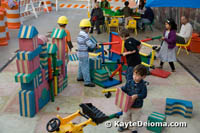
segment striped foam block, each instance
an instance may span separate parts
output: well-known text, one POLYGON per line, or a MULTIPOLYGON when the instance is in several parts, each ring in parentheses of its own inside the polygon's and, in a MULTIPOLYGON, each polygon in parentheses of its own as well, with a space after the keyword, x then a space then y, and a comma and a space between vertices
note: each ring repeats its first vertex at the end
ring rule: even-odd
POLYGON ((120 89, 122 88, 117 88, 116 94, 115 103, 123 112, 127 112, 130 107, 132 106, 133 102, 132 97, 128 95, 124 92, 120 89))
POLYGON ((70 54, 69 56, 69 60, 72 61, 78 61, 78 57, 76 53, 74 54, 70 54))
POLYGON ((52 34, 51 33, 51 38, 61 39, 65 37, 66 35, 67 37, 67 34, 64 29, 56 28, 54 28, 52 34))
POLYGON ((102 59, 100 58, 90 58, 89 61, 90 65, 90 69, 95 70, 101 69, 102 67, 102 59))
POLYGON ((37 56, 32 60, 16 60, 17 68, 18 73, 22 73, 29 74, 36 70, 40 65, 40 60, 39 56, 37 56))
POLYGON ((109 79, 108 72, 107 71, 103 69, 98 69, 100 70, 95 70, 94 75, 94 79, 100 82, 101 82, 105 81, 109 79))
POLYGON ((166 107, 165 114, 169 115, 176 114, 180 114, 184 116, 186 118, 190 118, 192 117, 193 105, 191 101, 182 100, 178 99, 168 98, 166 100, 166 107))
POLYGON ((58 93, 62 92, 63 88, 64 78, 62 74, 60 76, 59 74, 58 81, 58 93))
POLYGON ((56 54, 56 53, 58 49, 56 45, 56 44, 49 43, 47 46, 47 50, 48 54, 56 54))
MULTIPOLYGON (((147 122, 150 123, 163 122, 161 123, 166 122, 166 116, 167 115, 156 112, 151 113, 148 117, 148 118, 147 122)), ((147 129, 148 130, 158 133, 161 133, 163 128, 162 126, 149 126, 148 124, 147 129)))
POLYGON ((24 38, 20 39, 19 40, 19 50, 22 51, 33 51, 38 48, 38 46, 37 39, 38 41, 37 36, 34 37, 30 39, 22 39, 24 38))
POLYGON ((38 48, 33 51, 27 51, 29 52, 23 51, 19 51, 17 54, 17 59, 20 60, 31 60, 35 58, 35 57, 39 55, 42 50, 42 48, 40 45, 38 48))
POLYGON ((34 91, 20 90, 19 93, 19 98, 20 114, 21 116, 32 117, 34 116, 36 112, 35 105, 35 96, 34 91))
POLYGON ((33 26, 21 25, 18 35, 18 38, 25 39, 31 39, 35 37, 35 36, 39 34, 38 33, 37 29, 33 26))
POLYGON ((34 90, 34 89, 39 87, 40 83, 41 85, 43 81, 44 81, 42 76, 42 72, 40 69, 40 71, 30 83, 21 83, 21 86, 22 90, 34 90))
POLYGON ((28 83, 30 83, 36 76, 40 71, 40 68, 36 69, 33 73, 30 74, 18 73, 15 75, 15 82, 28 83))

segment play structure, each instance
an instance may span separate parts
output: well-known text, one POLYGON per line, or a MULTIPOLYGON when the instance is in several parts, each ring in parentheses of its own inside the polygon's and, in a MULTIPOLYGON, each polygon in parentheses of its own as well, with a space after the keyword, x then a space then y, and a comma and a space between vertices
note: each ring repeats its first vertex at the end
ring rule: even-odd
POLYGON ((50 120, 47 124, 46 128, 48 132, 61 133, 83 133, 83 128, 89 125, 97 126, 97 125, 109 120, 113 119, 114 118, 119 118, 122 114, 122 112, 115 113, 111 115, 108 116, 106 115, 101 111, 90 103, 82 103, 84 104, 80 104, 81 109, 82 107, 82 112, 79 110, 71 115, 64 118, 62 118, 58 115, 57 114, 57 118, 54 118, 50 120), (87 119, 87 120, 81 123, 77 124, 72 123, 71 121, 77 117, 78 117, 81 116, 87 119))
POLYGON ((178 99, 168 98, 166 100, 166 107, 165 114, 169 115, 178 114, 179 114, 185 117, 186 118, 190 118, 192 117, 193 105, 191 101, 182 100, 178 99))
POLYGON ((68 83, 67 76, 67 69, 65 65, 65 38, 66 34, 64 30, 54 28, 51 36, 52 38, 52 43, 47 43, 47 38, 43 35, 38 36, 38 31, 34 26, 30 26, 22 25, 20 28, 18 35, 19 41, 19 50, 20 50, 17 54, 17 61, 16 59, 17 69, 18 73, 15 76, 15 81, 21 83, 21 88, 19 92, 19 96, 20 114, 21 116, 32 117, 50 101, 48 100, 54 101, 54 97, 60 93, 66 88, 68 83))

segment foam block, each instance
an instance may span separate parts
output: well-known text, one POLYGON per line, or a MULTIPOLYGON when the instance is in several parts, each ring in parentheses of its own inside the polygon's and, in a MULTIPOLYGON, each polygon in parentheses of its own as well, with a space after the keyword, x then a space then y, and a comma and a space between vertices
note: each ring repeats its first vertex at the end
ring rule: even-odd
POLYGON ((95 70, 97 70, 102 68, 102 59, 100 58, 89 58, 90 68, 90 69, 95 70))
POLYGON ((78 61, 78 57, 77 54, 70 54, 69 56, 69 60, 72 61, 78 61))
POLYGON ((40 83, 41 85, 42 83, 45 79, 43 81, 42 77, 43 79, 42 75, 42 71, 40 70, 39 74, 37 74, 35 78, 29 83, 21 83, 21 86, 22 90, 34 90, 34 89, 39 87, 40 83))
POLYGON ((167 78, 171 73, 167 71, 160 69, 157 68, 150 71, 150 72, 152 75, 164 78, 167 78))
POLYGON ((91 81, 99 86, 104 87, 102 88, 107 88, 112 87, 121 83, 119 80, 113 79, 112 80, 108 80, 103 82, 100 82, 95 80, 91 81))
POLYGON ((107 71, 103 69, 98 69, 100 70, 95 70, 94 75, 94 80, 101 82, 105 81, 109 79, 108 72, 107 71))
POLYGON ((58 49, 57 54, 57 58, 61 60, 64 60, 65 58, 65 39, 64 38, 62 39, 53 39, 52 41, 55 45, 56 43, 56 45, 58 49))
POLYGON ((166 107, 165 114, 170 115, 175 114, 179 114, 185 117, 186 118, 190 118, 192 117, 193 105, 191 101, 182 100, 178 99, 167 98, 166 101, 166 107))
POLYGON ((68 79, 66 75, 63 82, 63 91, 68 85, 68 79))
POLYGON ((43 108, 49 101, 50 99, 50 93, 48 89, 47 88, 43 88, 41 94, 41 96, 38 101, 39 103, 39 110, 43 108))
POLYGON ((127 112, 130 107, 132 106, 133 102, 132 97, 128 95, 124 92, 120 89, 122 88, 117 88, 116 95, 115 103, 123 112, 127 112))
MULTIPOLYGON (((156 112, 151 113, 148 117, 148 118, 147 122, 150 123, 155 123, 156 125, 156 121, 157 122, 161 123, 166 122, 166 116, 167 115, 156 112)), ((161 133, 163 128, 162 126, 149 126, 148 124, 147 129, 148 130, 158 133, 161 133)))
POLYGON ((40 65, 40 61, 39 56, 37 56, 32 60, 16 60, 17 68, 18 73, 22 73, 29 74, 36 70, 40 65))
POLYGON ((64 79, 63 75, 59 75, 58 80, 58 93, 62 92, 63 88, 64 79))
POLYGON ((15 82, 28 83, 30 83, 36 76, 40 71, 40 68, 36 69, 33 73, 29 74, 17 73, 15 76, 15 82))
POLYGON ((38 38, 36 35, 34 38, 30 39, 19 39, 19 50, 22 51, 33 51, 38 47, 38 43, 37 42, 38 38))
POLYGON ((19 93, 19 98, 20 114, 21 116, 32 117, 34 116, 36 112, 35 107, 35 98, 34 91, 20 90, 19 93))
POLYGON ((31 60, 37 56, 39 55, 42 50, 42 47, 41 46, 37 46, 39 47, 35 50, 31 52, 30 50, 29 52, 23 51, 19 51, 17 54, 17 59, 20 60, 31 60))

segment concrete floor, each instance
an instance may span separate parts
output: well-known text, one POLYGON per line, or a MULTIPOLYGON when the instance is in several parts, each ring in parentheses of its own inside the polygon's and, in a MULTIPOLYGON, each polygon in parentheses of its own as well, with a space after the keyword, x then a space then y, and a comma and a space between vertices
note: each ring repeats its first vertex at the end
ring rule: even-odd
MULTIPOLYGON (((33 118, 27 118, 19 116, 19 103, 17 94, 20 87, 20 84, 14 82, 14 76, 17 71, 15 61, 12 61, 0 74, 0 133, 46 133, 46 125, 49 120, 58 114, 65 117, 78 110, 80 103, 90 102, 97 107, 107 115, 120 111, 114 104, 115 99, 114 95, 107 100, 101 92, 102 87, 88 88, 83 86, 84 83, 76 82, 76 78, 78 67, 78 62, 70 62, 68 65, 68 69, 69 85, 60 95, 56 97, 55 102, 50 102, 33 118), (56 110, 59 106, 60 110, 56 110)), ((159 78, 154 76, 147 76, 146 80, 151 83, 148 87, 148 95, 145 100, 142 114, 141 121, 146 121, 148 116, 154 111, 164 113, 165 109, 165 101, 167 97, 181 99, 189 100, 193 102, 193 116, 190 120, 179 115, 167 116, 167 122, 187 122, 187 128, 166 128, 162 131, 165 133, 199 133, 200 127, 199 128, 200 110, 200 84, 178 63, 176 63, 177 72, 173 73, 166 79, 159 78)), ((78 25, 81 19, 87 17, 87 9, 63 9, 56 12, 54 11, 50 14, 41 14, 38 19, 32 19, 25 22, 24 24, 31 24, 37 27, 40 34, 45 34, 57 26, 56 21, 58 16, 65 15, 68 17, 69 21, 68 28, 71 32, 72 40, 76 46, 76 37, 79 31, 78 25)), ((1 56, 0 64, 11 56, 6 51, 7 49, 11 54, 18 49, 17 37, 17 31, 12 31, 13 38, 10 41, 9 46, 0 51, 0 56, 4 50, 4 56, 1 56)), ((118 129, 114 127, 110 128, 106 128, 104 124, 102 124, 95 127, 91 126, 84 127, 84 133, 116 133, 118 129)), ((139 33, 136 39, 142 39, 153 36, 159 35, 162 33, 156 30, 153 32, 147 31, 144 33, 139 33)), ((94 33, 97 40, 103 42, 108 41, 108 34, 104 33, 98 36, 94 33)), ((141 133, 149 133, 144 126, 138 130, 141 133)), ((73 121, 77 123, 84 121, 86 119, 78 118, 73 121)), ((163 69, 170 71, 170 67, 166 64, 163 69)), ((155 45, 159 45, 159 41, 152 41, 151 43, 155 45)), ((123 86, 125 80, 123 80, 123 84, 117 86, 123 86)), ((155 61, 156 66, 159 61, 155 61)), ((144 51, 148 51, 145 48, 144 51)))

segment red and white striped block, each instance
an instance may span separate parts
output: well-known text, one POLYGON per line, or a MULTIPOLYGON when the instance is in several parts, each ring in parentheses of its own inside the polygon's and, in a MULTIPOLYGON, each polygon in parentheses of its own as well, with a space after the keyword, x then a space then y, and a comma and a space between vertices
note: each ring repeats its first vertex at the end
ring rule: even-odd
POLYGON ((87 9, 89 7, 87 5, 83 4, 70 4, 62 3, 58 6, 61 8, 70 8, 83 9, 87 9))
POLYGON ((120 89, 122 88, 117 88, 116 96, 115 103, 123 112, 127 112, 129 108, 130 108, 133 103, 132 97, 128 95, 124 92, 120 89))
POLYGON ((42 95, 42 91, 45 87, 47 90, 50 90, 48 82, 45 80, 44 80, 42 84, 37 88, 34 90, 35 96, 36 112, 39 112, 39 99, 42 95))
POLYGON ((35 8, 36 13, 37 12, 39 12, 43 11, 43 7, 39 7, 35 8))
POLYGON ((34 38, 30 39, 19 39, 19 50, 22 51, 34 51, 37 47, 38 49, 38 45, 37 42, 38 38, 36 35, 34 38))
POLYGON ((33 60, 29 61, 30 60, 16 60, 17 68, 18 73, 22 73, 29 74, 35 71, 40 65, 40 60, 39 56, 36 56, 33 60))
POLYGON ((21 13, 21 16, 24 17, 31 15, 31 11, 28 11, 21 13))

